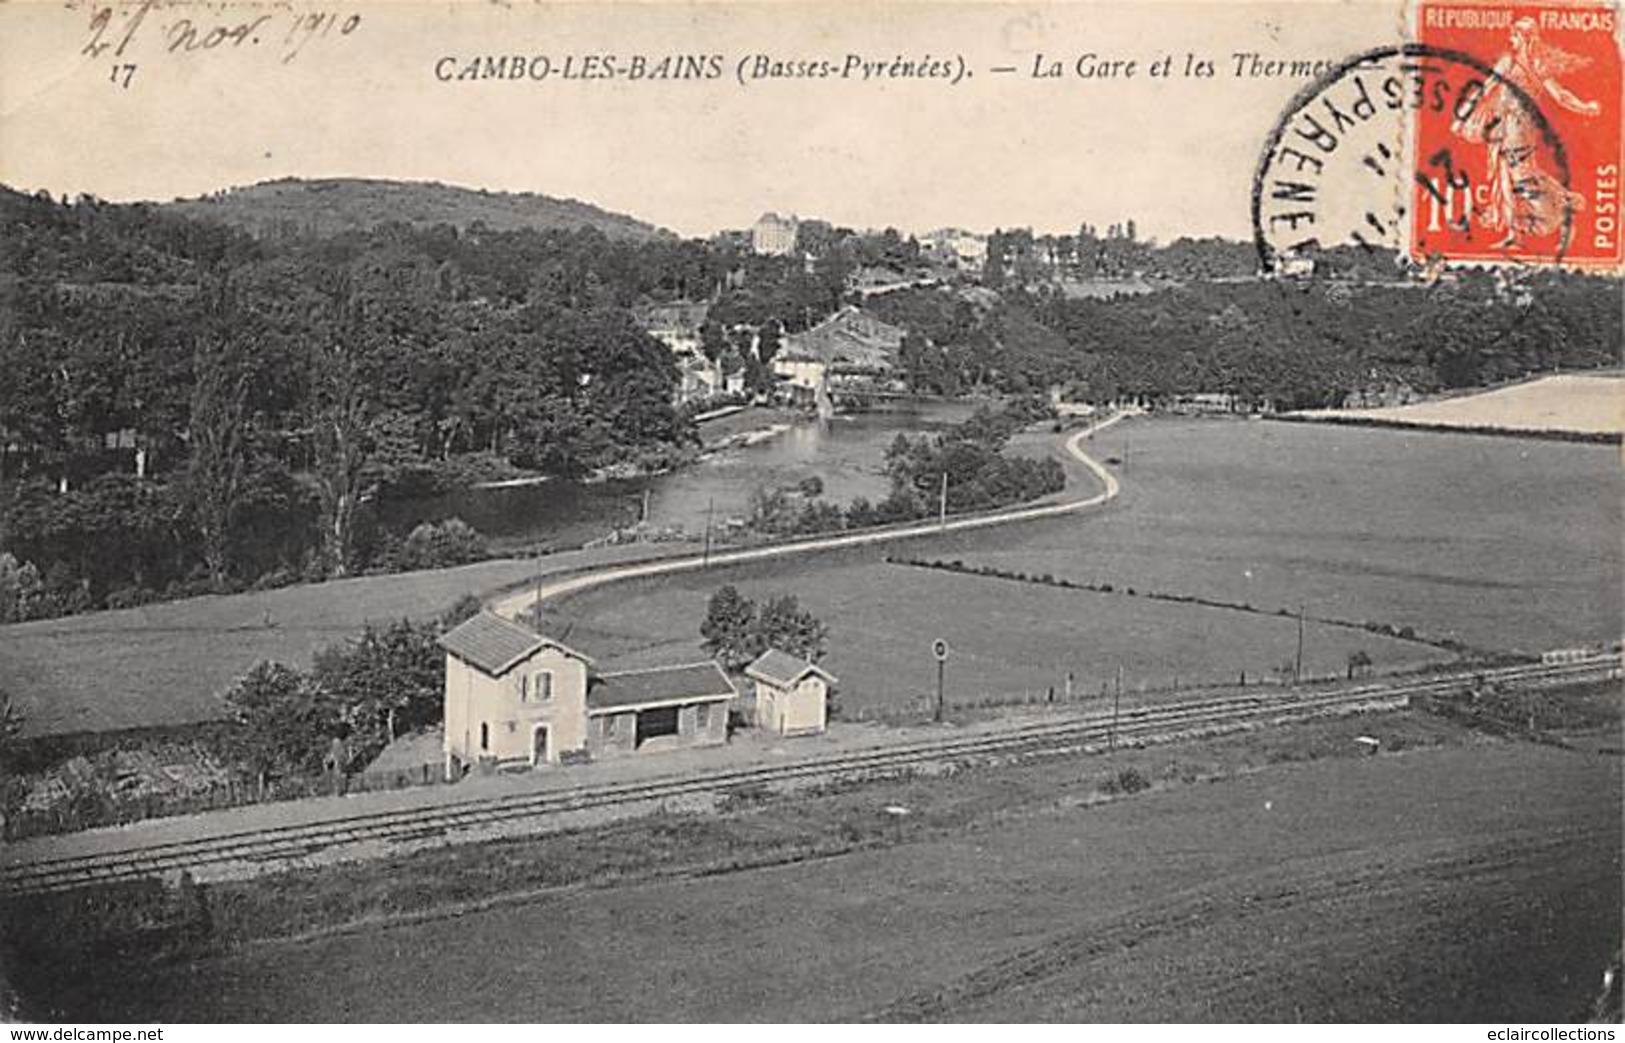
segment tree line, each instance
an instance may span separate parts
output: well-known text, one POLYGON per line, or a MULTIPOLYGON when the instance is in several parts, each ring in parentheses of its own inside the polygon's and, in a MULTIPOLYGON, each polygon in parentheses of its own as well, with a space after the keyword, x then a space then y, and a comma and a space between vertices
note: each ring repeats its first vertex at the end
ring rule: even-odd
POLYGON ((640 243, 610 240, 594 230, 502 231, 394 224, 328 236, 288 236, 267 240, 147 207, 0 192, 0 373, 0 549, 35 574, 31 613, 46 615, 164 595, 343 575, 379 566, 405 535, 379 532, 375 507, 392 496, 517 470, 578 477, 610 465, 661 466, 693 445, 693 427, 671 405, 677 374, 670 352, 636 323, 632 309, 649 303, 711 297, 722 320, 796 330, 828 313, 832 290, 795 262, 750 256, 726 245, 663 239, 640 243))
POLYGON ((1156 402, 1201 392, 1230 393, 1244 408, 1336 406, 1353 393, 1402 384, 1422 393, 1484 385, 1559 368, 1591 368, 1616 364, 1622 334, 1618 280, 1569 272, 1543 272, 1513 287, 1491 272, 1463 271, 1431 286, 1402 280, 1393 272, 1383 282, 1340 278, 1191 283, 1102 299, 1071 299, 1051 286, 1006 288, 990 300, 950 289, 919 289, 890 294, 868 303, 879 316, 911 331, 899 358, 902 377, 917 391, 952 395, 974 390, 1026 394, 1061 385, 1078 398, 1100 401, 1132 396, 1156 402))

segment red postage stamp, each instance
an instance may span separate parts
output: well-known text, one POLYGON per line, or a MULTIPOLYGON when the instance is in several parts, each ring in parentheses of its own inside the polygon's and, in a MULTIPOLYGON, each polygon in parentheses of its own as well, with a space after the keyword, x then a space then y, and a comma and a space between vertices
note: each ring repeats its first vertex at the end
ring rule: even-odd
POLYGON ((1425 0, 1418 7, 1417 41, 1430 51, 1471 61, 1482 83, 1461 93, 1452 105, 1420 107, 1415 126, 1416 171, 1410 247, 1417 260, 1549 263, 1608 270, 1621 268, 1621 65, 1618 14, 1610 3, 1496 3, 1425 0))

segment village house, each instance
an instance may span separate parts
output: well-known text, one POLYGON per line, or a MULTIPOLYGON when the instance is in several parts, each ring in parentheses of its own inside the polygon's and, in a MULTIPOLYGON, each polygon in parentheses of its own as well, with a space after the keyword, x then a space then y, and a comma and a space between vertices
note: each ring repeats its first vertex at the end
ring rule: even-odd
POLYGON ((706 302, 679 301, 672 303, 648 305, 634 310, 635 318, 644 331, 667 346, 675 355, 698 355, 701 351, 701 330, 711 306, 706 302))
POLYGON ((713 362, 703 356, 689 356, 678 360, 678 383, 674 392, 674 404, 683 405, 692 402, 703 402, 720 396, 744 394, 745 389, 745 372, 741 365, 729 373, 722 362, 713 362))
POLYGON ((853 306, 847 306, 807 331, 785 337, 780 352, 773 358, 773 373, 789 384, 793 392, 815 393, 837 379, 862 382, 886 381, 892 374, 905 331, 853 306))
POLYGON ((980 273, 985 266, 988 252, 988 237, 955 228, 944 228, 927 233, 918 240, 930 259, 939 263, 951 264, 970 274, 980 273))
POLYGON ((444 750, 447 778, 456 778, 473 766, 548 765, 571 760, 725 743, 728 713, 738 694, 717 664, 709 662, 600 674, 588 656, 514 621, 484 611, 441 637, 445 655, 444 750))
POLYGON ((822 733, 827 725, 829 688, 837 682, 835 677, 815 664, 775 649, 769 649, 746 667, 745 675, 755 682, 755 725, 764 731, 785 736, 822 733))

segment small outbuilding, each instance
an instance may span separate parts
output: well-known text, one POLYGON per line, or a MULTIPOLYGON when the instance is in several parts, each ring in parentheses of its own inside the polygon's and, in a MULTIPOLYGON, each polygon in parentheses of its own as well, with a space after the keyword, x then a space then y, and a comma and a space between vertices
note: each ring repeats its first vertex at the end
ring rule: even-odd
POLYGON ((776 649, 769 649, 746 667, 745 675, 755 682, 755 722, 763 731, 786 736, 822 733, 827 725, 829 688, 838 681, 832 674, 813 663, 776 649))

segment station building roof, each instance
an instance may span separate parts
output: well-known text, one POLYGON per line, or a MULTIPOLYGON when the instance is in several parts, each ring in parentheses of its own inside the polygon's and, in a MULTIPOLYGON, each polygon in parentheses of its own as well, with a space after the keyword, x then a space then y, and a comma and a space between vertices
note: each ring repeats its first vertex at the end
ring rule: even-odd
POLYGON ((588 691, 587 704, 589 714, 732 699, 738 693, 716 662, 704 662, 679 666, 661 667, 594 675, 588 691))
POLYGON ((590 663, 590 658, 521 624, 487 611, 483 611, 440 637, 440 643, 447 651, 491 676, 498 677, 545 647, 554 647, 569 656, 590 663))

